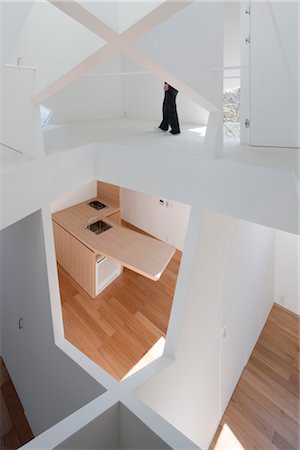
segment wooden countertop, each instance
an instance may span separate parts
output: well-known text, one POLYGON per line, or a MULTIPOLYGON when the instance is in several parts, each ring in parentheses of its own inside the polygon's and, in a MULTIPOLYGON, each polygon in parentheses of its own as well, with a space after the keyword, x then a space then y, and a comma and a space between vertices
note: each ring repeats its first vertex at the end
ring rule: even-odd
POLYGON ((94 198, 87 201, 55 213, 52 216, 53 220, 89 248, 97 255, 103 255, 117 261, 123 266, 128 268, 144 276, 153 280, 158 280, 175 252, 175 248, 170 245, 151 237, 149 237, 116 224, 109 220, 109 216, 119 211, 119 208, 109 205, 104 209, 97 211, 88 205, 89 202, 96 199, 101 201, 101 198, 94 198), (113 227, 98 235, 86 228, 88 224, 95 222, 100 219, 103 220, 113 227))

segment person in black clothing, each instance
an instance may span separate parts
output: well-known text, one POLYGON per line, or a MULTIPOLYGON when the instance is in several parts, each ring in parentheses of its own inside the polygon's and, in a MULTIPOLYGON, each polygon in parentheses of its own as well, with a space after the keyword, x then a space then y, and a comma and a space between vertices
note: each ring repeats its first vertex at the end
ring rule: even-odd
POLYGON ((171 128, 170 134, 179 134, 180 130, 177 112, 176 102, 176 98, 178 91, 167 83, 165 81, 164 86, 164 91, 163 112, 163 119, 161 123, 158 128, 163 131, 168 131, 170 125, 171 128))

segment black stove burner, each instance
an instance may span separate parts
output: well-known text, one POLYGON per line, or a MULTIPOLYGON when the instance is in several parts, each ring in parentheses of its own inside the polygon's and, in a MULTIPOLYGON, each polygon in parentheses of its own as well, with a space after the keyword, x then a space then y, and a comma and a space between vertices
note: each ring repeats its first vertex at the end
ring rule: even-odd
POLYGON ((89 206, 93 207, 94 209, 99 210, 106 208, 106 205, 102 203, 97 200, 96 200, 89 202, 89 206))

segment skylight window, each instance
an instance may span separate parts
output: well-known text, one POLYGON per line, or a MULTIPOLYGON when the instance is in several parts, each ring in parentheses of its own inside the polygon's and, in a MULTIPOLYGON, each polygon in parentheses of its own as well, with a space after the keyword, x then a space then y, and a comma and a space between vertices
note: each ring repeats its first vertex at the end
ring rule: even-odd
POLYGON ((48 122, 52 114, 52 111, 48 109, 42 105, 40 105, 40 113, 41 123, 42 127, 45 126, 48 122))

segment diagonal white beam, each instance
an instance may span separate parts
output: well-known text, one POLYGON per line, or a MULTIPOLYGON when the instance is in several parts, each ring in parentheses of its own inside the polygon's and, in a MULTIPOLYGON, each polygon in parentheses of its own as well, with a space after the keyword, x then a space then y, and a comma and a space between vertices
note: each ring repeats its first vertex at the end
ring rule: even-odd
POLYGON ((34 100, 40 103, 47 98, 60 90, 81 76, 88 70, 114 54, 120 52, 128 56, 136 62, 149 70, 163 80, 167 80, 170 84, 174 86, 188 97, 209 111, 214 111, 218 109, 210 102, 191 87, 168 71, 163 67, 134 46, 133 41, 194 2, 194 0, 179 1, 167 0, 162 4, 126 30, 122 33, 117 33, 75 1, 48 0, 48 1, 78 22, 96 34, 107 42, 105 46, 55 81, 34 97, 34 100))
POLYGON ((106 45, 100 49, 81 62, 81 63, 70 70, 58 79, 56 80, 34 96, 33 100, 38 103, 42 103, 45 99, 53 95, 85 74, 89 70, 94 67, 98 64, 112 56, 116 52, 116 48, 110 45, 106 45))
POLYGON ((126 30, 122 35, 122 36, 126 35, 126 38, 133 41, 145 34, 174 15, 187 7, 196 1, 194 0, 177 1, 171 0, 166 0, 166 1, 149 13, 126 30))
POLYGON ((170 85, 175 86, 177 90, 178 90, 210 112, 218 110, 218 108, 216 107, 204 97, 199 94, 198 92, 164 68, 147 55, 137 48, 133 46, 131 46, 123 49, 123 53, 140 64, 141 65, 163 80, 167 81, 170 85))
POLYGON ((99 19, 78 3, 76 1, 70 0, 63 1, 59 0, 48 0, 48 2, 52 4, 72 18, 79 23, 88 29, 93 32, 106 41, 112 41, 119 38, 119 34, 114 31, 107 25, 99 19))

